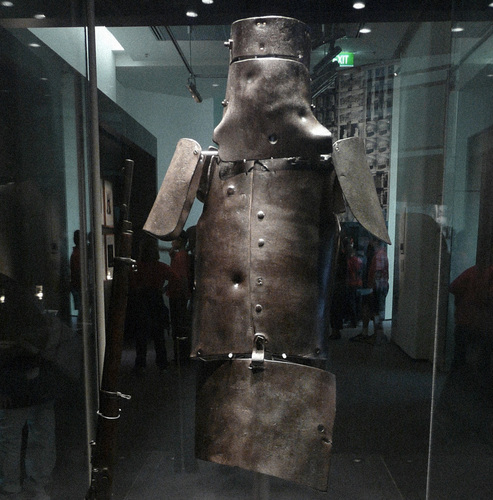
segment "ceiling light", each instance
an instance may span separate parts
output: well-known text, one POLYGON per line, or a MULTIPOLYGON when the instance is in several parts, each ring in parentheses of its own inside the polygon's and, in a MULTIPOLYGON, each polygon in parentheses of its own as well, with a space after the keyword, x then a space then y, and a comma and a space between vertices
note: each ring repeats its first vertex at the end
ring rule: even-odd
POLYGON ((456 26, 451 29, 452 32, 456 33, 464 31, 464 28, 460 26, 456 26))
POLYGON ((208 5, 210 5, 214 3, 214 0, 202 0, 202 3, 208 5))
POLYGON ((365 7, 365 2, 361 1, 355 1, 353 4, 353 8, 358 10, 366 8, 365 7))
POLYGON ((1 4, 3 7, 13 7, 14 5, 14 3, 10 1, 2 1, 1 4))
POLYGON ((371 32, 371 29, 367 27, 364 27, 360 29, 359 32, 363 34, 366 34, 371 32))
POLYGON ((488 7, 492 7, 493 9, 493 2, 489 3, 488 7))
POLYGON ((40 48, 41 46, 40 44, 36 43, 29 43, 29 47, 36 48, 40 48))
POLYGON ((192 10, 188 11, 187 10, 186 15, 187 17, 194 18, 198 17, 198 13, 195 11, 190 11, 192 10))
POLYGON ((43 14, 35 14, 34 17, 36 19, 41 20, 46 18, 47 17, 43 14))

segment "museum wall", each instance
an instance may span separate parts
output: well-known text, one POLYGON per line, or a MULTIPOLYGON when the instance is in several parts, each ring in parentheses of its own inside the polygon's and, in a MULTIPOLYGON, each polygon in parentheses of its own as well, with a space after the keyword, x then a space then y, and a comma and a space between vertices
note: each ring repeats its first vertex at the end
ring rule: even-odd
MULTIPOLYGON (((207 99, 198 104, 190 98, 183 98, 165 94, 165 82, 163 82, 163 93, 146 92, 121 85, 117 79, 115 54, 106 36, 106 31, 96 29, 97 55, 98 88, 157 138, 157 181, 159 186, 163 179, 178 140, 183 137, 193 137, 204 149, 212 144, 212 134, 218 114, 218 106, 213 99, 207 99)), ((30 30, 54 50, 65 60, 81 73, 85 74, 85 62, 81 61, 79 51, 84 38, 84 31, 79 28, 40 28, 30 30)), ((196 202, 192 210, 187 226, 195 224, 201 212, 201 202, 196 202)))
MULTIPOLYGON (((205 100, 199 104, 190 98, 184 98, 157 93, 145 92, 130 88, 125 88, 120 85, 118 89, 118 103, 157 138, 158 188, 160 186, 172 157, 178 140, 183 137, 189 137, 194 139, 201 145, 203 149, 207 149, 212 144, 212 134, 214 126, 213 117, 213 109, 214 103, 212 99, 205 100)), ((195 224, 201 212, 201 203, 196 200, 186 225, 187 227, 195 224)))

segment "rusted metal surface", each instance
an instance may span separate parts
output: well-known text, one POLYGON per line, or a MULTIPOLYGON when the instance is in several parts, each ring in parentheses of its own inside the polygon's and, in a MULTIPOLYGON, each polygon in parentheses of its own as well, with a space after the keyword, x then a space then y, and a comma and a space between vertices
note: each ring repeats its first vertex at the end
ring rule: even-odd
POLYGON ((328 161, 303 161, 292 159, 276 159, 233 164, 215 163, 202 216, 197 225, 195 309, 192 348, 192 356, 210 357, 251 354, 253 333, 262 332, 267 338, 266 350, 271 354, 317 358, 325 356, 323 308, 327 302, 329 291, 319 277, 330 275, 331 259, 326 258, 336 232, 332 203, 336 174, 328 161))
POLYGON ((265 361, 263 370, 250 370, 250 360, 235 360, 226 362, 208 378, 198 395, 196 413, 196 454, 198 458, 225 465, 235 466, 297 482, 322 491, 327 490, 333 427, 335 412, 335 378, 332 374, 311 367, 284 362, 265 361))
POLYGON ((202 154, 200 145, 192 139, 181 139, 178 144, 164 180, 152 209, 144 226, 144 230, 163 240, 173 240, 180 234, 196 195, 203 167, 207 159, 202 154))
POLYGON ((311 107, 309 60, 311 47, 306 25, 296 20, 282 17, 266 17, 241 20, 233 24, 230 42, 230 63, 223 119, 214 132, 214 140, 219 146, 219 157, 225 161, 233 161, 270 158, 307 157, 331 153, 331 133, 315 119, 311 107))
POLYGON ((282 16, 239 20, 232 26, 230 64, 223 119, 213 133, 219 150, 210 162, 193 140, 181 140, 145 229, 159 237, 168 239, 179 233, 195 195, 205 204, 197 228, 192 356, 213 360, 229 359, 208 378, 198 394, 196 432, 197 457, 268 474, 324 490, 327 486, 335 405, 335 377, 322 369, 326 355, 331 287, 339 227, 336 214, 345 210, 342 192, 356 218, 373 234, 388 242, 387 231, 360 138, 337 141, 333 155, 331 133, 317 121, 311 111, 309 67, 310 42, 305 24, 282 16))
POLYGON ((234 63, 230 66, 223 119, 214 132, 214 141, 219 144, 219 155, 222 160, 233 161, 248 159, 280 158, 294 156, 311 156, 331 153, 331 133, 317 121, 312 112, 310 105, 310 78, 307 68, 301 63, 285 59, 269 58, 244 60, 234 63))
POLYGON ((311 42, 307 27, 304 23, 292 18, 276 16, 265 16, 248 18, 234 22, 231 26, 230 48, 232 61, 255 57, 265 57, 269 56, 289 58, 302 63, 309 69, 310 65, 311 42))
POLYGON ((372 176, 367 164, 365 150, 363 141, 358 138, 348 138, 336 142, 333 149, 332 158, 343 193, 353 214, 361 225, 378 238, 390 244, 390 240, 372 176))

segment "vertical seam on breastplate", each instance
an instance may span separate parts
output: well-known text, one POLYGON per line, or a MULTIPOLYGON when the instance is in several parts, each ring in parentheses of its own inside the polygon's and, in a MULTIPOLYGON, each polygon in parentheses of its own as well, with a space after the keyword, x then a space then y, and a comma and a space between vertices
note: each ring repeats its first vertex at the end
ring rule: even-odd
POLYGON ((252 277, 252 271, 251 267, 252 261, 252 219, 254 214, 252 212, 254 201, 255 173, 255 169, 252 169, 249 173, 247 169, 246 175, 252 175, 252 178, 250 186, 249 206, 248 231, 249 235, 248 258, 248 291, 250 318, 250 325, 252 325, 253 333, 255 333, 255 320, 253 312, 252 295, 252 285, 251 281, 252 277))

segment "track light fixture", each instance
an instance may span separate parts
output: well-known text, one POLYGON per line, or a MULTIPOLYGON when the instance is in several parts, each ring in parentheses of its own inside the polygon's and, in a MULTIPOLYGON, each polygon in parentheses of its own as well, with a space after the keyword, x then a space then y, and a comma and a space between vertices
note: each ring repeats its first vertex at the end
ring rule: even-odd
POLYGON ((192 77, 190 77, 186 86, 193 98, 197 103, 201 103, 202 102, 202 98, 196 87, 195 79, 192 77))

